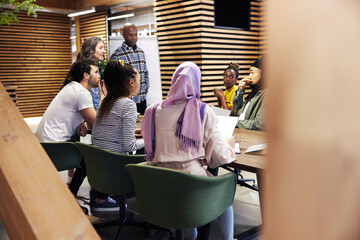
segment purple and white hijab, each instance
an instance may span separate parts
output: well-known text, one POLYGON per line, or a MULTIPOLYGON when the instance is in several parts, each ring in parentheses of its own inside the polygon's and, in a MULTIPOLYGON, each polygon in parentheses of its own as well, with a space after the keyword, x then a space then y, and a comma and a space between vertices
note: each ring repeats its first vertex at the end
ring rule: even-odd
MULTIPOLYGON (((201 73, 199 67, 195 64, 191 62, 184 62, 178 66, 173 75, 171 81, 171 87, 166 100, 161 103, 161 107, 164 108, 170 106, 179 101, 188 100, 184 110, 178 120, 175 134, 180 140, 180 149, 184 151, 190 150, 194 152, 199 152, 199 145, 202 141, 203 134, 201 126, 202 121, 206 104, 200 101, 200 94, 201 73)), ((147 161, 152 161, 155 153, 155 149, 156 145, 155 140, 155 112, 160 103, 158 103, 146 109, 142 124, 142 134, 144 139, 147 156, 147 161)))

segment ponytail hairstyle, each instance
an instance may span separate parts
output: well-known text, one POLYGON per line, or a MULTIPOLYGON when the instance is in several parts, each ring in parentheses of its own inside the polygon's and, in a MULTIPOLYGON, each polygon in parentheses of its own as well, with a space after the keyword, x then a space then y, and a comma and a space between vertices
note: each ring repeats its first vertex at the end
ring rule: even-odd
POLYGON ((69 83, 73 81, 79 82, 84 78, 84 74, 85 72, 89 74, 90 74, 91 69, 91 65, 95 66, 95 63, 92 61, 88 59, 86 59, 79 61, 75 61, 72 65, 64 80, 62 88, 69 83))
POLYGON ((229 69, 235 70, 234 71, 236 76, 236 80, 238 79, 239 71, 240 68, 238 64, 230 62, 229 66, 225 69, 224 73, 225 75, 225 72, 229 69))
POLYGON ((135 78, 137 73, 135 69, 132 65, 126 63, 122 60, 110 60, 106 65, 104 72, 104 82, 106 87, 107 93, 106 97, 103 100, 98 110, 98 114, 96 124, 100 123, 101 119, 109 113, 112 108, 114 102, 123 97, 129 97, 131 93, 130 79, 135 78))
POLYGON ((100 37, 97 37, 93 36, 95 37, 90 37, 85 40, 82 45, 81 49, 78 54, 76 60, 91 59, 92 59, 92 55, 95 52, 97 44, 100 42, 104 42, 103 41, 100 37), (93 50, 93 53, 92 52, 93 50))

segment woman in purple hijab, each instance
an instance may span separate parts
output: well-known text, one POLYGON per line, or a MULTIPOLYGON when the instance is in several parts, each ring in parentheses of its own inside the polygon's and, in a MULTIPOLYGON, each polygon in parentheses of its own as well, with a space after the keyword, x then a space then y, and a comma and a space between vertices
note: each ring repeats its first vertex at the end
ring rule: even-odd
MULTIPOLYGON (((193 174, 205 176, 213 176, 203 166, 207 166, 215 168, 221 165, 227 164, 235 160, 235 155, 233 148, 235 143, 233 138, 223 140, 217 126, 217 118, 214 112, 204 103, 199 100, 200 96, 200 92, 201 72, 197 65, 191 62, 184 62, 177 67, 172 77, 170 90, 167 97, 163 102, 151 105, 146 109, 142 125, 142 130, 148 162, 153 165, 174 169, 193 174)), ((233 212, 231 206, 218 219, 223 239, 233 239, 233 212)), ((191 238, 196 238, 195 232, 191 238)))

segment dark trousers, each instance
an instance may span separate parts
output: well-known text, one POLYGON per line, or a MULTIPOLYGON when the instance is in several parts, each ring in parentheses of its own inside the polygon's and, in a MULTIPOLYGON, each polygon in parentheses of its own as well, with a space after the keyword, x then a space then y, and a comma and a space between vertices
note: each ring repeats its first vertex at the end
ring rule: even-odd
POLYGON ((77 168, 76 169, 71 181, 69 184, 69 188, 72 193, 76 196, 80 187, 82 184, 86 176, 86 170, 84 158, 82 158, 80 164, 81 165, 77 168))
POLYGON ((137 112, 141 114, 142 115, 144 115, 145 109, 146 111, 147 104, 146 100, 142 101, 144 102, 136 103, 137 108, 137 112))

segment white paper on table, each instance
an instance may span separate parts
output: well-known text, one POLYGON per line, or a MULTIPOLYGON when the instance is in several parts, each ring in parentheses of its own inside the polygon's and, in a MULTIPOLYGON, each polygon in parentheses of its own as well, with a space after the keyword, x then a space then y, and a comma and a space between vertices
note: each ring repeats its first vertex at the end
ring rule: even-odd
MULTIPOLYGON (((238 122, 238 118, 237 117, 223 116, 217 116, 218 120, 217 127, 221 135, 222 139, 224 139, 232 136, 237 122, 238 122)), ((235 147, 233 149, 235 153, 240 153, 240 148, 239 143, 235 143, 235 147)))
POLYGON ((222 116, 217 116, 218 120, 217 127, 220 133, 221 133, 222 139, 224 139, 232 136, 237 122, 238 122, 238 117, 222 116))
POLYGON ((240 148, 239 143, 235 143, 235 147, 233 149, 235 153, 236 154, 240 154, 241 152, 240 153, 240 148))
POLYGON ((266 142, 265 144, 261 144, 249 146, 245 152, 246 153, 260 151, 266 149, 267 145, 266 142))
POLYGON ((230 116, 231 111, 227 109, 220 108, 213 105, 209 107, 211 107, 211 108, 217 116, 230 116))

